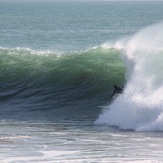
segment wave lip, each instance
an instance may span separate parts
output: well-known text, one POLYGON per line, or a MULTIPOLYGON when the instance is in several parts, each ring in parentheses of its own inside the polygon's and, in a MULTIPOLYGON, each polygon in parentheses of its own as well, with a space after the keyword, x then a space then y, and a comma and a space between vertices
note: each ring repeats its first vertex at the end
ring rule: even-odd
POLYGON ((136 131, 163 131, 163 98, 162 94, 163 90, 163 57, 163 24, 158 24, 146 28, 134 35, 126 44, 124 51, 124 62, 127 68, 126 80, 127 82, 124 93, 114 100, 111 105, 107 106, 108 109, 103 112, 96 121, 97 124, 107 124, 111 125, 116 126, 122 129, 132 129, 136 131))

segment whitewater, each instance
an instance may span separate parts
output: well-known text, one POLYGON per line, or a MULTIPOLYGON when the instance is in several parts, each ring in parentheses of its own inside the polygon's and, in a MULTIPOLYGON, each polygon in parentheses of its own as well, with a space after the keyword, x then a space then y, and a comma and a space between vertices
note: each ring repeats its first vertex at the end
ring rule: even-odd
POLYGON ((162 125, 163 121, 162 117, 163 101, 162 95, 163 87, 163 68, 162 64, 163 58, 162 56, 163 50, 162 48, 163 36, 162 30, 163 24, 158 24, 144 29, 136 34, 130 39, 128 41, 123 49, 123 59, 127 67, 126 83, 125 88, 123 94, 118 97, 113 101, 111 105, 107 106, 108 110, 101 115, 97 121, 97 123, 106 123, 110 125, 117 126, 123 129, 132 129, 138 131, 162 131, 162 125))

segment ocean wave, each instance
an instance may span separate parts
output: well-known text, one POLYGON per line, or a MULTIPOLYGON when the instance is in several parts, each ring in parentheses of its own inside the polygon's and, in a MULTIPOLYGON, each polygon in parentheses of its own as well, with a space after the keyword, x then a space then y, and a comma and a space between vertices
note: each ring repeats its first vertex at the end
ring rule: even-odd
POLYGON ((47 52, 40 52, 29 49, 19 48, 14 49, 6 48, 0 48, 0 55, 1 58, 0 63, 0 105, 4 107, 5 113, 7 109, 11 113, 10 107, 13 108, 13 114, 17 114, 25 111, 26 114, 35 111, 40 112, 45 110, 51 114, 49 110, 53 110, 54 111, 53 115, 59 115, 60 111, 62 116, 68 116, 69 112, 66 111, 71 109, 71 116, 77 116, 82 109, 86 111, 85 115, 93 114, 95 115, 99 113, 88 113, 88 110, 103 104, 110 100, 110 95, 114 84, 123 85, 125 81, 125 67, 122 61, 121 54, 121 50, 110 48, 112 49, 106 49, 99 47, 81 52, 74 52, 66 54, 59 54, 51 51, 47 52), (74 113, 73 110, 74 108, 78 111, 74 113), (57 114, 54 110, 58 110, 57 114))

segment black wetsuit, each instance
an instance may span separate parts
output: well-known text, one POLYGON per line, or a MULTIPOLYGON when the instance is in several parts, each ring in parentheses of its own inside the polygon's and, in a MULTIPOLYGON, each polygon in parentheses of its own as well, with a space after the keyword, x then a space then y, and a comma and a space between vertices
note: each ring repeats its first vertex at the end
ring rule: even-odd
POLYGON ((112 97, 116 94, 121 94, 123 92, 122 88, 119 87, 115 85, 114 88, 114 90, 111 96, 112 97))

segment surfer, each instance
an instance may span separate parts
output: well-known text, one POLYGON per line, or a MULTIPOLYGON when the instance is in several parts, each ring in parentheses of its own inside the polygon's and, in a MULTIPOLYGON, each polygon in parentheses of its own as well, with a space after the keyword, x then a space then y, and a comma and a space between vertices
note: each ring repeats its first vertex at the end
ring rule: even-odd
POLYGON ((111 96, 112 97, 116 94, 121 94, 123 91, 124 90, 116 85, 114 85, 114 90, 111 96))

